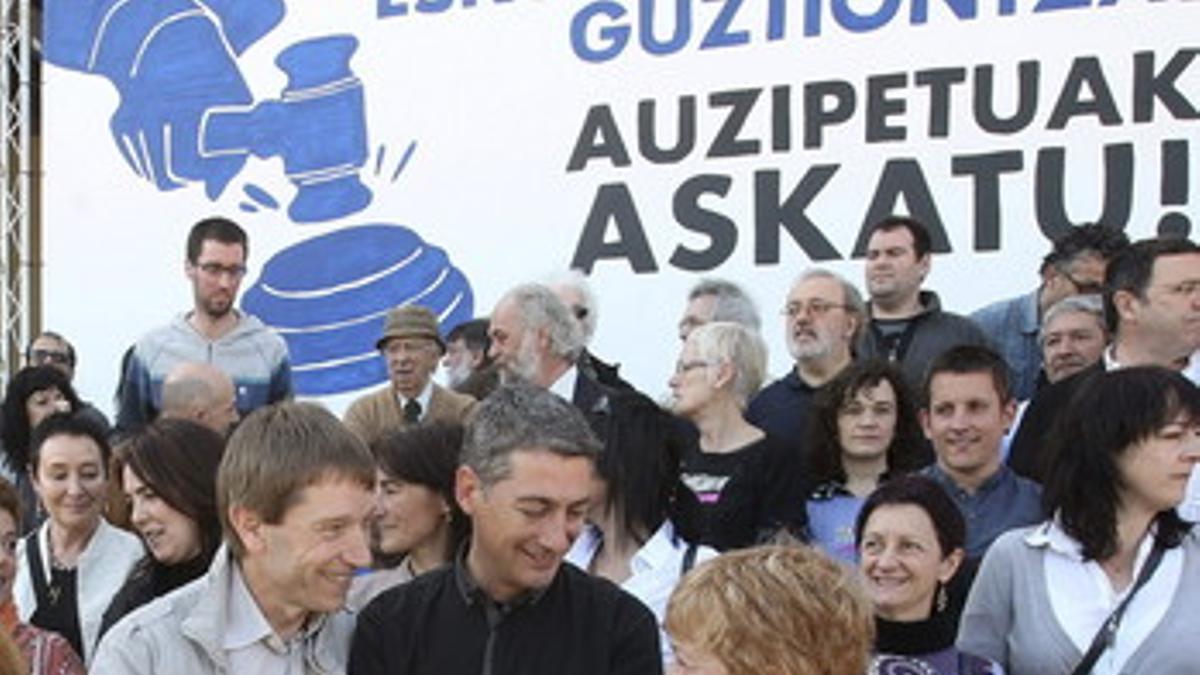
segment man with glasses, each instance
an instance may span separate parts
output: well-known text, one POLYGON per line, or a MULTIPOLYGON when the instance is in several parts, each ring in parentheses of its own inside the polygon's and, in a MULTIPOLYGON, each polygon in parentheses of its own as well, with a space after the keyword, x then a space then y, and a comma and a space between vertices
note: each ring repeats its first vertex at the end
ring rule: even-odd
POLYGON ((192 227, 186 246, 185 273, 193 289, 193 308, 175 318, 172 322, 145 335, 136 343, 125 367, 120 394, 117 428, 119 434, 134 432, 152 421, 161 409, 162 385, 168 373, 177 365, 184 362, 208 363, 224 371, 235 382, 238 412, 243 418, 258 407, 291 398, 292 392, 291 373, 285 342, 258 319, 234 309, 237 293, 247 270, 248 239, 243 229, 228 219, 215 217, 202 220, 192 227))
MULTIPOLYGON (((76 352, 72 344, 61 334, 51 331, 42 331, 30 342, 25 352, 25 363, 26 367, 39 366, 51 366, 63 373, 72 384, 77 360, 76 352)), ((109 420, 102 412, 89 402, 81 400, 81 405, 76 414, 86 417, 100 427, 107 434, 110 429, 109 420)))
POLYGON ((390 382, 381 389, 357 399, 346 412, 344 420, 347 426, 369 445, 389 433, 427 421, 462 423, 475 404, 475 398, 442 387, 432 382, 431 377, 445 351, 445 344, 440 334, 437 318, 429 308, 416 305, 405 305, 390 310, 385 321, 383 334, 375 345, 384 358, 390 382))
POLYGON ((857 345, 857 358, 882 358, 896 363, 915 392, 920 387, 928 364, 945 350, 963 344, 986 345, 986 338, 977 326, 965 317, 943 310, 936 292, 921 289, 932 265, 932 240, 924 225, 910 217, 889 216, 870 227, 865 268, 865 281, 870 296, 867 325, 857 345))
POLYGON ((1044 257, 1040 270, 1041 283, 1037 289, 1024 295, 999 301, 976 311, 971 316, 989 338, 1009 366, 1013 393, 1017 400, 1027 400, 1033 396, 1042 380, 1040 376, 1043 360, 1038 338, 1041 325, 1047 310, 1065 297, 1101 293, 1107 263, 1117 253, 1129 245, 1127 236, 1121 231, 1098 224, 1089 224, 1073 228, 1054 242, 1052 250, 1044 257))
POLYGON ((834 378, 853 362, 852 347, 863 324, 865 313, 864 303, 858 290, 849 282, 832 272, 822 269, 809 269, 792 284, 783 309, 785 340, 795 365, 786 375, 766 386, 751 400, 745 415, 747 421, 800 451, 804 447, 809 407, 813 397, 820 387, 834 378))

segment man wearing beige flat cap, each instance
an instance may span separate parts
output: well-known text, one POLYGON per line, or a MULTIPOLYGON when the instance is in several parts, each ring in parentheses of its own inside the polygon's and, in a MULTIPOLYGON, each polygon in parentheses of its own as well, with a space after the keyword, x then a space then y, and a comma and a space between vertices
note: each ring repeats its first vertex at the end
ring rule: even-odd
POLYGON ((446 389, 432 382, 431 378, 445 349, 436 317, 428 308, 416 305, 405 305, 391 309, 386 318, 383 334, 376 345, 385 360, 390 381, 388 385, 355 401, 346 412, 343 422, 357 435, 369 444, 386 434, 420 423, 434 421, 462 423, 476 402, 472 397, 446 389))

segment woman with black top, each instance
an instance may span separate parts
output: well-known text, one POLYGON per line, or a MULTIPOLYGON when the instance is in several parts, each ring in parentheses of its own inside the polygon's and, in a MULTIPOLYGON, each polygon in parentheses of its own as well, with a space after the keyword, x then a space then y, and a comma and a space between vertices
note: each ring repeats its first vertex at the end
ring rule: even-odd
POLYGON ((930 675, 998 675, 1004 671, 987 659, 958 651, 955 647, 958 615, 948 607, 947 585, 957 573, 965 555, 966 523, 957 506, 935 482, 922 476, 907 475, 886 482, 868 497, 859 513, 854 530, 860 553, 860 569, 876 615, 876 653, 870 673, 876 675, 919 673, 930 675))
POLYGON ((20 495, 22 508, 22 517, 18 531, 23 535, 34 529, 44 520, 45 514, 41 510, 28 473, 30 440, 33 430, 43 420, 55 413, 78 411, 82 405, 66 375, 53 366, 34 366, 21 369, 9 382, 2 408, 3 425, 0 437, 3 442, 5 471, 9 474, 20 495))
POLYGON ((670 382, 673 412, 693 422, 699 432, 698 443, 683 453, 680 474, 686 488, 673 505, 672 520, 685 540, 723 550, 748 546, 765 540, 782 530, 802 534, 804 523, 804 493, 798 456, 792 449, 745 421, 743 414, 748 400, 760 388, 766 372, 766 348, 758 334, 731 322, 713 322, 697 328, 689 334, 670 382))
POLYGON ((146 544, 147 553, 132 571, 104 613, 101 634, 134 609, 200 576, 206 571, 222 539, 216 500, 216 473, 224 451, 224 439, 212 429, 186 420, 161 418, 117 447, 114 471, 129 502, 131 524, 146 544))
POLYGON ((29 451, 32 484, 48 516, 46 522, 19 543, 17 580, 14 590, 19 620, 61 634, 89 664, 95 650, 102 615, 120 585, 144 551, 138 538, 108 524, 101 515, 107 498, 109 447, 98 426, 86 419, 58 413, 44 420, 34 431, 29 451))

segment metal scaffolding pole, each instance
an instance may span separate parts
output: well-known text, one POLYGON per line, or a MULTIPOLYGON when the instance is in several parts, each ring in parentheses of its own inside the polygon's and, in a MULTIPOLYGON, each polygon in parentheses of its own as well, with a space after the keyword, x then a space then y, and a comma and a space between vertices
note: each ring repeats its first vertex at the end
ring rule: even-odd
POLYGON ((0 297, 0 329, 4 332, 0 344, 0 371, 9 376, 19 368, 22 348, 28 342, 36 313, 32 303, 37 265, 32 251, 33 229, 32 215, 36 210, 32 204, 34 172, 33 111, 33 64, 32 59, 33 19, 30 0, 0 0, 0 46, 3 50, 3 66, 0 70, 0 86, 4 93, 3 112, 0 116, 0 136, 3 140, 3 152, 0 156, 4 171, 4 184, 0 194, 0 266, 4 293, 0 297))

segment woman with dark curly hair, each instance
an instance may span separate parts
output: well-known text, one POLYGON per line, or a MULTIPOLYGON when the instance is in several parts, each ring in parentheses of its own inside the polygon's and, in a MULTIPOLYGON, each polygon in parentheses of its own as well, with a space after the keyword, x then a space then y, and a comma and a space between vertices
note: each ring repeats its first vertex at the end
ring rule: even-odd
POLYGON ((66 375, 53 366, 31 366, 20 370, 9 382, 2 407, 3 428, 0 434, 4 451, 4 470, 11 476, 21 498, 22 516, 19 528, 22 535, 36 528, 44 519, 44 513, 41 509, 28 474, 29 466, 29 446, 33 429, 43 420, 55 413, 79 411, 82 404, 66 375))
POLYGON ((1200 611, 1200 536, 1176 512, 1194 465, 1200 460, 1200 390, 1177 372, 1151 367, 1136 367, 1089 375, 1064 411, 1048 446, 1049 469, 1042 497, 1049 521, 1002 535, 988 550, 964 610, 958 641, 960 647, 995 660, 1012 673, 1149 675, 1196 672, 1200 611))
POLYGON ((124 615, 202 575, 207 569, 222 539, 216 497, 216 473, 224 452, 224 439, 216 432, 202 425, 182 419, 159 419, 125 441, 115 449, 114 476, 119 480, 130 507, 130 523, 146 544, 147 554, 135 567, 104 613, 101 628, 102 635, 124 615))
POLYGON ((909 391, 901 373, 887 362, 872 360, 854 364, 820 390, 814 400, 809 429, 809 476, 814 488, 807 502, 810 541, 839 560, 854 564, 858 557, 854 534, 855 520, 864 500, 885 478, 910 471, 925 463, 927 453, 909 391))

